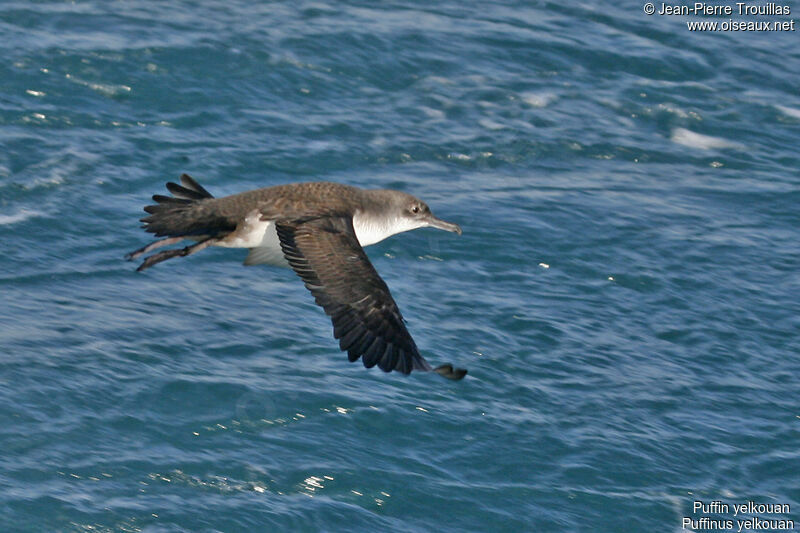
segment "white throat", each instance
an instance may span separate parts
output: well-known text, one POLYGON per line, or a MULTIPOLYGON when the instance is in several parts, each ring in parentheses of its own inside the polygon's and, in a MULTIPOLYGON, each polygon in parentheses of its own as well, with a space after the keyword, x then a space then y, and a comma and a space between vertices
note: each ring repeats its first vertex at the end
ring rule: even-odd
POLYGON ((357 211, 353 217, 353 223, 356 236, 362 247, 368 246, 381 241, 395 234, 415 229, 421 226, 413 224, 413 221, 403 218, 394 218, 390 219, 370 217, 366 215, 361 211, 357 211))

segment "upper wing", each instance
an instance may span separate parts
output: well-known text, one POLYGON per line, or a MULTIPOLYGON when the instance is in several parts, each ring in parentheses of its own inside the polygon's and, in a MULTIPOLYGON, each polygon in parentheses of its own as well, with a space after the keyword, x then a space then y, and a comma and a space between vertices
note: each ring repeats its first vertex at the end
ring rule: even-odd
POLYGON ((365 367, 377 366, 386 372, 397 370, 407 374, 414 370, 432 370, 451 379, 460 379, 466 374, 465 370, 455 369, 449 364, 433 369, 420 354, 404 323, 403 318, 385 282, 381 279, 358 242, 350 217, 324 217, 298 222, 278 222, 276 226, 284 256, 314 296, 316 301, 331 318, 334 328, 334 337, 339 339, 340 348, 348 353, 349 360, 354 361, 361 357, 365 367))

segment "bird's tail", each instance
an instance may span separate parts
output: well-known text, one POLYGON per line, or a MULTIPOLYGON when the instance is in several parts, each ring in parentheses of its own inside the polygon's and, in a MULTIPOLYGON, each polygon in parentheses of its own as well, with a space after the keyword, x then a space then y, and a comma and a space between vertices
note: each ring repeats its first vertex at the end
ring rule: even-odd
POLYGON ((133 260, 157 248, 177 243, 186 238, 192 238, 199 241, 197 244, 183 248, 163 251, 146 258, 138 270, 142 270, 157 263, 172 257, 189 255, 211 244, 211 239, 232 230, 230 221, 219 215, 210 203, 215 197, 186 173, 180 176, 180 184, 169 182, 165 186, 173 196, 168 196, 156 194, 151 198, 157 203, 143 207, 149 215, 141 219, 145 230, 159 237, 164 237, 126 255, 127 260, 133 260))
POLYGON ((214 198, 209 192, 187 174, 183 174, 180 178, 181 184, 169 182, 165 186, 173 196, 168 196, 157 194, 151 197, 157 204, 145 206, 143 210, 150 215, 141 219, 145 230, 160 237, 192 236, 201 234, 207 231, 208 222, 201 208, 203 201, 214 198))

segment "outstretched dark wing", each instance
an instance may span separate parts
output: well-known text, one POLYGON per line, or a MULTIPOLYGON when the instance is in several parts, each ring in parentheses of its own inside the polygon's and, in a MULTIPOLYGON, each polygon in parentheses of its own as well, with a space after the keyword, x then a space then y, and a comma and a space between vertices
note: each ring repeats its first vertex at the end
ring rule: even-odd
POLYGON ((358 241, 350 217, 323 217, 299 222, 279 221, 276 226, 284 256, 314 296, 316 301, 331 318, 334 329, 334 337, 339 340, 340 348, 348 353, 349 361, 355 361, 360 357, 367 368, 376 366, 387 372, 397 370, 406 374, 414 370, 434 371, 451 379, 460 379, 466 374, 465 370, 455 369, 449 364, 433 369, 421 355, 405 325, 404 320, 387 286, 375 270, 358 241))

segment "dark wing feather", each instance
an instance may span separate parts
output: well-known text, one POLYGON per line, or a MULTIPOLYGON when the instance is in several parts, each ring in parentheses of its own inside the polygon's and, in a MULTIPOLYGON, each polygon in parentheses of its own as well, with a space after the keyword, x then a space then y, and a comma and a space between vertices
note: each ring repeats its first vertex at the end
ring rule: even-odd
MULTIPOLYGON (((279 222, 276 227, 284 255, 319 304, 331 318, 334 329, 334 337, 340 340, 340 348, 348 353, 349 360, 354 361, 361 357, 365 367, 377 366, 387 372, 395 370, 408 374, 413 370, 434 370, 420 354, 404 323, 403 318, 387 286, 375 270, 356 238, 350 217, 324 217, 297 223, 279 222)), ((456 380, 464 376, 448 364, 450 374, 436 369, 441 374, 456 380)))

